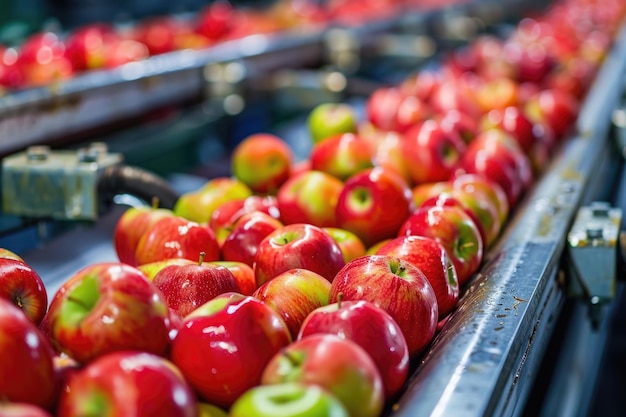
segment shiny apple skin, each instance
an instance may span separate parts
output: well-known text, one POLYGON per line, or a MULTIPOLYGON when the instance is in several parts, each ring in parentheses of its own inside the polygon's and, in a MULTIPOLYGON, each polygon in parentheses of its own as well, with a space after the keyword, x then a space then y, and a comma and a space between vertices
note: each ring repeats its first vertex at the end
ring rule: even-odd
POLYGON ((4 298, 12 302, 21 309, 24 313, 37 327, 41 322, 47 311, 48 305, 48 297, 46 288, 40 276, 31 266, 24 262, 14 259, 0 257, 0 298, 4 298))
POLYGON ((262 372, 270 358, 292 341, 289 331, 280 315, 263 302, 253 297, 236 294, 229 298, 224 295, 215 298, 186 317, 181 328, 172 344, 171 358, 201 398, 210 403, 227 408, 241 395, 247 390, 260 383, 262 372))
POLYGON ((160 417, 195 417, 197 412, 197 400, 194 393, 179 371, 173 364, 164 358, 150 353, 134 351, 121 351, 104 355, 87 364, 70 378, 61 394, 57 417, 67 417, 92 414, 96 409, 98 414, 111 416, 160 417))
POLYGON ((208 226, 176 216, 161 218, 145 231, 138 243, 136 250, 137 265, 141 265, 162 260, 174 258, 183 258, 193 260, 198 260, 200 253, 205 252, 205 261, 220 260, 220 248, 214 233, 208 226))
POLYGON ((285 271, 296 268, 308 269, 321 275, 329 281, 333 279, 335 275, 344 265, 343 255, 339 246, 329 234, 321 228, 310 224, 302 223, 297 223, 284 226, 268 235, 259 245, 255 259, 254 267, 257 286, 261 286, 265 282, 285 271))
POLYGON ((223 242, 221 248, 221 256, 223 260, 243 262, 252 267, 258 248, 260 242, 269 234, 283 226, 281 221, 263 212, 252 212, 244 214, 233 224, 232 229, 223 242))
POLYGON ((401 329, 407 343, 410 357, 415 357, 424 351, 431 342, 434 336, 439 315, 436 295, 426 276, 415 266, 406 261, 387 255, 366 255, 347 263, 337 275, 331 286, 329 303, 336 303, 341 294, 342 299, 346 301, 353 301, 363 300, 371 302, 386 311, 397 323, 401 329))
POLYGON ((125 264, 113 262, 103 262, 89 265, 78 271, 67 280, 54 295, 46 317, 51 339, 55 347, 81 363, 85 363, 105 353, 121 350, 135 349, 157 354, 165 354, 170 342, 169 334, 170 328, 168 306, 162 294, 138 269, 125 264), (92 292, 89 296, 97 299, 91 310, 84 311, 84 315, 75 317, 76 307, 86 300, 81 300, 77 303, 70 301, 71 297, 76 297, 75 290, 89 288, 92 292))
POLYGON ((330 333, 355 342, 365 350, 374 361, 382 377, 386 401, 388 403, 396 397, 404 385, 408 376, 409 368, 409 353, 406 341, 398 324, 386 311, 372 303, 364 300, 357 301, 342 301, 318 308, 309 314, 302 324, 296 339, 301 339, 313 334, 322 333, 330 333))
POLYGON ((44 335, 26 316, 23 312, 10 301, 0 298, 0 362, 0 397, 10 402, 21 402, 33 404, 47 409, 54 405, 57 381, 53 361, 54 352, 47 339, 44 335))

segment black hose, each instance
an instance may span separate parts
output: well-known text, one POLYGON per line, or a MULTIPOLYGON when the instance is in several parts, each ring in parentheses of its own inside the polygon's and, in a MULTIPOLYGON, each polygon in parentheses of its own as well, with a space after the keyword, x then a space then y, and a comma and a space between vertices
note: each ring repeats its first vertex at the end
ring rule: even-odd
POLYGON ((107 168, 99 178, 97 186, 100 202, 104 205, 103 209, 107 209, 113 204, 115 195, 125 194, 129 194, 149 204, 156 198, 158 202, 158 207, 172 209, 179 197, 179 195, 166 180, 154 173, 138 167, 123 165, 114 165, 107 168))

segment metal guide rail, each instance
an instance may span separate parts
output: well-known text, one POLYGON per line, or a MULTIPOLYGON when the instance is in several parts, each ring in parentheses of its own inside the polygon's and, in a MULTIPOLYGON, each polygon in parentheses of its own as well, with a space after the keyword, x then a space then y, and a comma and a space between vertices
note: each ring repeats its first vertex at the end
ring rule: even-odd
POLYGON ((626 28, 622 28, 616 41, 583 105, 574 135, 563 147, 549 168, 517 210, 499 244, 490 251, 483 267, 472 282, 455 311, 410 379, 407 389, 390 413, 392 417, 425 416, 517 416, 523 412, 531 388, 566 296, 562 280, 561 261, 566 247, 568 231, 579 208, 597 198, 603 187, 611 183, 610 170, 605 169, 617 155, 608 140, 612 113, 621 97, 626 69, 626 28))
MULTIPOLYGON (((391 47, 388 39, 381 36, 403 28, 426 32, 428 39, 439 35, 433 27, 432 19, 448 20, 452 17, 480 18, 489 24, 515 15, 518 10, 517 1, 499 3, 490 1, 468 2, 446 10, 413 11, 388 19, 372 22, 356 27, 343 27, 332 25, 323 30, 285 32, 266 35, 252 35, 239 40, 228 41, 204 50, 182 50, 154 56, 142 61, 129 63, 115 69, 87 72, 57 84, 14 92, 0 97, 0 155, 5 155, 35 144, 47 144, 59 139, 75 136, 140 116, 157 109, 210 98, 212 91, 208 88, 207 67, 237 62, 246 67, 246 82, 285 68, 318 68, 322 65, 340 64, 343 54, 391 47)), ((456 27, 458 20, 447 24, 456 27)), ((398 47, 404 48, 405 43, 396 43, 398 47)), ((428 49, 429 41, 422 47, 428 49)))

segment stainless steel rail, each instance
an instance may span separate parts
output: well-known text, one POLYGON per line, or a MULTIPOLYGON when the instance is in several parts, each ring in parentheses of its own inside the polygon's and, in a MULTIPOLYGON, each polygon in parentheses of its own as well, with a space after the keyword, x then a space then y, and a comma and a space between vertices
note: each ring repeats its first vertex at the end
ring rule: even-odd
POLYGON ((517 416, 522 412, 548 342, 565 299, 560 267, 568 230, 579 207, 596 198, 610 180, 607 166, 616 153, 608 142, 611 114, 622 94, 626 69, 626 27, 619 34, 614 48, 607 58, 583 106, 575 132, 562 148, 552 164, 517 210, 499 245, 490 251, 484 266, 466 290, 458 307, 411 378, 407 389, 390 414, 394 417, 423 416, 517 416))

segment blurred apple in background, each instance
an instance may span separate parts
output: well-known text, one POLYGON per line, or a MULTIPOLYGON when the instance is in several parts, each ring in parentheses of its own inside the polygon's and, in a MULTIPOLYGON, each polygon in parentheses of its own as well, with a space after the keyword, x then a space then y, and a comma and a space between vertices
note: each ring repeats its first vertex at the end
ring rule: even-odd
POLYGON ((105 38, 115 36, 113 29, 110 25, 106 24, 98 23, 83 26, 71 32, 65 40, 65 55, 70 61, 76 71, 82 71, 103 68, 105 64, 106 58, 105 38))
POLYGON ((254 265, 256 280, 259 287, 269 280, 290 269, 299 268, 307 269, 317 273, 329 281, 332 281, 335 275, 344 265, 343 255, 339 246, 331 236, 321 228, 310 224, 301 223, 286 225, 268 235, 259 245, 254 265))
POLYGON ((53 363, 53 350, 44 334, 27 318, 25 314, 10 301, 0 298, 0 362, 0 396, 4 401, 33 404, 48 409, 54 405, 57 379, 53 363))
POLYGON ((263 385, 279 384, 287 382, 295 382, 318 385, 335 395, 348 411, 351 417, 378 417, 382 412, 385 400, 382 378, 373 360, 365 350, 356 343, 339 337, 333 334, 314 334, 307 337, 294 341, 272 357, 263 372, 261 381, 263 385))
POLYGON ((289 330, 279 314, 263 302, 253 297, 239 294, 222 294, 192 312, 184 319, 183 324, 172 344, 171 359, 203 400, 221 407, 227 408, 247 390, 259 384, 263 370, 270 359, 291 341, 289 330))
POLYGON ((413 183, 409 168, 410 162, 405 156, 403 147, 404 137, 399 133, 391 131, 387 132, 380 131, 378 132, 373 132, 371 136, 364 139, 371 142, 373 149, 373 162, 374 166, 379 166, 385 169, 392 170, 402 177, 407 184, 411 186, 413 183))
POLYGON ((221 39, 225 37, 231 29, 237 12, 229 0, 218 0, 204 7, 198 14, 196 25, 196 31, 200 34, 213 41, 221 39))
POLYGON ((293 151, 287 143, 277 136, 267 133, 257 133, 247 137, 236 145, 231 157, 231 167, 233 176, 248 186, 254 193, 275 195, 280 186, 289 178, 294 159, 293 151))
POLYGON ((337 201, 344 185, 342 181, 330 174, 315 170, 306 170, 289 178, 279 189, 276 197, 281 221, 286 224, 307 223, 320 227, 330 227, 338 225, 335 212, 337 201))
POLYGON ((202 224, 177 216, 166 216, 159 219, 144 231, 137 245, 135 254, 138 265, 174 258, 184 258, 197 261, 199 254, 204 251, 206 261, 220 260, 220 248, 214 233, 206 224, 202 224))
POLYGON ((283 223, 279 220, 263 212, 257 211, 244 214, 234 223, 230 232, 225 238, 221 246, 222 260, 243 262, 252 267, 253 265, 258 248, 261 241, 268 235, 279 228, 283 227, 283 223))
POLYGON ((428 120, 423 123, 408 130, 405 134, 402 144, 403 153, 408 162, 407 167, 413 182, 417 184, 441 181, 449 179, 459 165, 466 148, 465 143, 457 132, 453 130, 445 131, 440 123, 434 120, 428 120))
POLYGON ((461 208, 452 206, 433 206, 419 208, 407 219, 399 231, 398 236, 416 235, 428 237, 434 239, 443 246, 455 267, 459 284, 462 287, 478 269, 482 261, 484 252, 483 241, 475 221, 461 208))
POLYGON ((363 242, 367 246, 389 237, 395 236, 402 223, 408 216, 413 208, 411 190, 404 180, 399 175, 392 171, 381 167, 375 167, 355 174, 346 181, 339 197, 336 209, 338 227, 355 233, 363 242))
POLYGON ((397 87, 383 87, 378 89, 368 97, 366 105, 366 118, 377 128, 387 131, 394 131, 403 133, 410 128, 428 119, 432 114, 432 109, 427 103, 415 96, 406 93, 397 87))
POLYGON ((55 33, 50 31, 40 31, 32 34, 20 45, 17 60, 15 64, 19 67, 23 77, 23 82, 26 86, 33 87, 37 87, 68 79, 73 76, 74 72, 72 64, 65 55, 65 45, 61 38, 55 33))
POLYGON ((335 227, 324 227, 323 229, 337 242, 343 255, 344 263, 361 256, 365 254, 367 249, 361 239, 354 233, 344 229, 335 227))
POLYGON ((12 252, 5 250, 0 256, 0 298, 3 298, 13 303, 37 326, 39 325, 47 311, 48 305, 48 297, 46 288, 39 274, 29 265, 22 260, 18 260, 13 257, 12 252))
POLYGON ((366 255, 349 262, 338 272, 331 286, 330 303, 336 303, 341 296, 344 301, 356 301, 363 300, 371 302, 384 310, 397 322, 406 340, 410 356, 414 357, 423 351, 431 342, 435 332, 439 314, 436 295, 426 276, 415 266, 404 260, 388 255, 366 255))
POLYGON ((99 414, 118 415, 132 415, 138 417, 193 417, 197 415, 195 394, 182 375, 169 361, 162 357, 144 352, 125 351, 106 354, 88 363, 71 377, 61 395, 57 413, 58 417, 99 414))
POLYGON ((386 402, 390 403, 397 396, 407 379, 409 370, 409 353, 407 343, 397 322, 383 309, 368 301, 341 301, 341 295, 337 302, 318 308, 310 313, 303 322, 297 337, 301 339, 313 334, 322 333, 330 333, 357 343, 370 355, 377 367, 382 378, 386 402))
POLYGON ((354 133, 344 133, 325 138, 324 140, 314 145, 310 152, 309 157, 311 164, 311 169, 328 173, 344 182, 349 177, 365 169, 373 167, 373 156, 374 154, 369 142, 354 133))
POLYGON ((557 140, 562 139, 568 130, 572 129, 579 112, 580 105, 577 99, 571 94, 563 90, 558 90, 554 88, 549 88, 541 90, 529 98, 525 103, 524 110, 529 119, 536 123, 544 123, 548 125, 554 133, 557 140))
POLYGON ((247 197, 226 201, 217 206, 212 212, 209 222, 209 226, 214 232, 218 241, 221 245, 226 237, 230 232, 235 222, 244 214, 256 211, 260 211, 280 220, 280 214, 276 197, 272 196, 251 195, 247 197))
POLYGON ((254 273, 254 269, 249 265, 243 262, 222 260, 220 261, 213 261, 209 263, 225 267, 231 271, 239 288, 239 292, 244 295, 252 295, 256 289, 256 279, 254 273))
POLYGON ((420 269, 431 285, 436 296, 439 315, 439 321, 454 310, 458 302, 460 295, 459 284, 456 270, 448 254, 441 244, 435 240, 424 236, 399 236, 382 245, 375 254, 394 256, 412 264, 420 269))
POLYGON ((300 329, 301 324, 311 311, 328 304, 331 284, 327 279, 312 271, 300 268, 296 268, 284 272, 264 283, 252 295, 264 302, 280 314, 289 329, 292 339, 295 339, 300 329))
POLYGON ((254 194, 252 190, 245 184, 235 178, 221 176, 210 179, 199 189, 183 193, 176 202, 172 211, 177 215, 199 223, 209 223, 213 213, 216 209, 226 202, 236 200, 244 199, 254 194))
POLYGON ((478 84, 477 90, 475 94, 476 99, 482 114, 494 109, 498 110, 502 110, 508 107, 516 106, 520 103, 519 84, 509 78, 496 78, 498 79, 484 81, 478 84))
POLYGON ((336 397, 327 390, 318 385, 293 382, 285 382, 285 383, 257 386, 245 392, 233 405, 229 411, 229 417, 271 417, 318 416, 349 417, 348 411, 336 397))
POLYGON ((169 265, 160 270, 154 277, 152 282, 162 293, 169 307, 182 317, 184 317, 196 308, 223 293, 230 292, 239 292, 239 287, 231 271, 225 267, 209 263, 204 263, 204 253, 200 253, 197 264, 177 265, 169 265))
POLYGON ((47 317, 51 340, 57 348, 79 362, 84 363, 106 353, 121 350, 140 350, 161 355, 165 353, 170 343, 168 334, 170 330, 168 306, 161 292, 138 269, 125 264, 112 262, 93 263, 81 269, 68 278, 54 295, 49 307, 47 317))
POLYGON ((473 117, 456 109, 452 109, 442 114, 438 120, 442 130, 447 133, 452 132, 456 132, 461 137, 462 141, 466 144, 470 143, 474 138, 480 128, 479 122, 473 117))
POLYGON ((113 233, 113 246, 120 262, 126 263, 132 266, 137 266, 136 251, 137 246, 142 235, 148 228, 158 220, 164 217, 173 215, 172 211, 168 209, 158 207, 158 201, 154 200, 151 206, 130 207, 126 209, 117 221, 113 233))
POLYGON ((19 54, 16 48, 8 48, 0 45, 0 95, 4 92, 5 89, 10 91, 24 87, 25 80, 24 79, 24 75, 17 63, 19 54))
POLYGON ((0 416, 7 417, 53 417, 51 413, 45 409, 39 406, 33 404, 12 402, 4 402, 0 404, 0 416))
POLYGON ((307 118, 307 127, 312 143, 316 144, 332 136, 336 136, 345 133, 356 133, 357 129, 357 117, 355 109, 349 104, 345 103, 323 103, 314 107, 310 112, 307 118))

